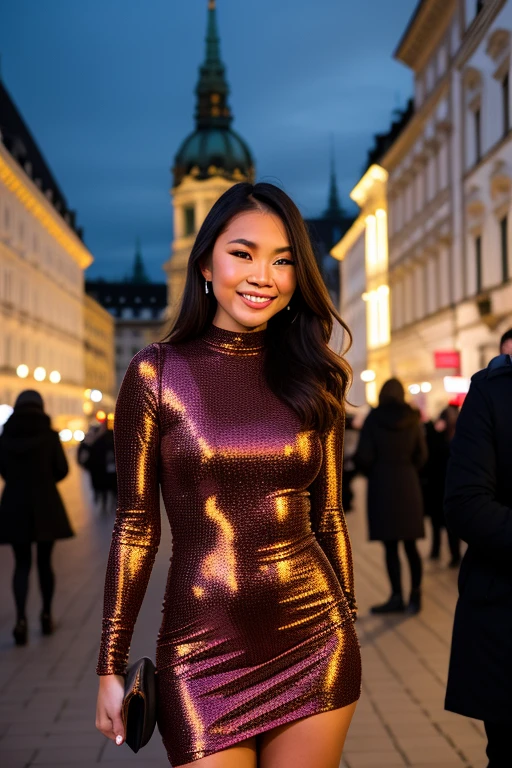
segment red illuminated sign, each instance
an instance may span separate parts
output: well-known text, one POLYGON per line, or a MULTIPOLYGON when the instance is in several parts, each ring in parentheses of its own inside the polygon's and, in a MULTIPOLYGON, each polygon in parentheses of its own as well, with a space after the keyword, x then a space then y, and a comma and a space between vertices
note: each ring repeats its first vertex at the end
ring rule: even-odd
POLYGON ((460 352, 452 350, 448 350, 446 351, 438 351, 434 352, 434 361, 436 369, 442 369, 447 368, 460 370, 460 352))

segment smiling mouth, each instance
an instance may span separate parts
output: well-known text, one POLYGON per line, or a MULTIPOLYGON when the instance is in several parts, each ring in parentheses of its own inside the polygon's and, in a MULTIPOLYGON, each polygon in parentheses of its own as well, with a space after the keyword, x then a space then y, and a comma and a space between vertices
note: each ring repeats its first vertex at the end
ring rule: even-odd
POLYGON ((238 294, 245 299, 245 300, 255 304, 260 304, 267 303, 274 300, 277 297, 273 296, 256 296, 251 294, 243 293, 238 294))

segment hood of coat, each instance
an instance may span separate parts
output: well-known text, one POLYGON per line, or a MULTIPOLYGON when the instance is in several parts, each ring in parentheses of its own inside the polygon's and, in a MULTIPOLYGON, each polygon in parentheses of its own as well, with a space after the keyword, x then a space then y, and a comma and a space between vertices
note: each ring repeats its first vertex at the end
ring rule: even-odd
POLYGON ((392 402, 377 406, 373 412, 373 417, 377 424, 385 429, 398 430, 406 429, 418 424, 420 417, 419 413, 406 403, 392 402))
POLYGON ((5 424, 3 430, 1 437, 2 445, 5 450, 18 454, 29 452, 35 447, 48 440, 48 436, 52 431, 50 418, 40 408, 28 405, 21 407, 17 407, 5 424))

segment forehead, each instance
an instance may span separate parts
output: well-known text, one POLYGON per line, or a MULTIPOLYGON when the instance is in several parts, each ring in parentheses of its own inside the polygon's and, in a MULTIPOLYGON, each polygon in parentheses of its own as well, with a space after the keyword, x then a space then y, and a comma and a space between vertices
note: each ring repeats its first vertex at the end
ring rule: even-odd
POLYGON ((224 231, 220 234, 219 239, 225 242, 239 238, 251 241, 259 245, 264 245, 268 244, 274 247, 284 246, 289 244, 289 240, 284 223, 277 214, 269 211, 249 211, 237 215, 231 220, 224 231))

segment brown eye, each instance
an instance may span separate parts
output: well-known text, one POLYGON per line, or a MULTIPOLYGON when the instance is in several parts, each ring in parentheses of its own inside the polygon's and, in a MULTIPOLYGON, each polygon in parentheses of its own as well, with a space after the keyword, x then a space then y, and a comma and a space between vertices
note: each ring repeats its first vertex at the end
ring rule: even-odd
POLYGON ((242 251, 234 251, 236 252, 232 252, 232 255, 236 256, 239 258, 244 258, 242 259, 251 258, 250 254, 246 252, 242 251))

